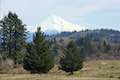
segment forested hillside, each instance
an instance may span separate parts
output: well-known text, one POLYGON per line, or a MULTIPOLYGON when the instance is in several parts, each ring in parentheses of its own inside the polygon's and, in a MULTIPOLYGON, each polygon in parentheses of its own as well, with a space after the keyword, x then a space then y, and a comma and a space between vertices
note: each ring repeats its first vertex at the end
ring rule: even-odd
POLYGON ((69 41, 73 40, 77 43, 81 50, 82 51, 81 54, 87 58, 98 59, 120 59, 120 33, 119 31, 104 29, 100 29, 102 30, 88 30, 77 32, 76 31, 72 32, 63 32, 59 34, 45 37, 50 41, 48 42, 52 45, 50 46, 53 51, 55 56, 57 56, 57 57, 62 55, 62 48, 65 48, 66 46, 69 42, 69 41))

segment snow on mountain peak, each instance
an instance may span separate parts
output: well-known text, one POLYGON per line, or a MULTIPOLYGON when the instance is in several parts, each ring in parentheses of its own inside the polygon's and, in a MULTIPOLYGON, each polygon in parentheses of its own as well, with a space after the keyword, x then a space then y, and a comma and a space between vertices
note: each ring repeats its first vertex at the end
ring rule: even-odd
MULTIPOLYGON (((71 23, 67 21, 66 21, 62 18, 58 16, 54 15, 53 15, 49 17, 44 21, 42 22, 40 26, 42 31, 48 34, 54 34, 66 31, 70 32, 75 31, 79 31, 85 29, 85 28, 79 25, 71 23)), ((35 31, 36 31, 36 30, 35 29, 35 31)))

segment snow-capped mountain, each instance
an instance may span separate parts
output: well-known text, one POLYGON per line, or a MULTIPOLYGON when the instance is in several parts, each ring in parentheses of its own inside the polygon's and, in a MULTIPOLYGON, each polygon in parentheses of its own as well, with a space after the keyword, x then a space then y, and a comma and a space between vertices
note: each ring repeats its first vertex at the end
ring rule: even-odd
MULTIPOLYGON (((79 31, 85 29, 85 28, 79 25, 71 23, 58 16, 53 15, 49 17, 45 20, 39 25, 41 28, 41 30, 47 34, 51 34, 49 35, 54 34, 55 34, 66 31, 69 32, 75 31, 79 31)), ((36 30, 37 29, 33 30, 36 31, 36 30)))
POLYGON ((85 29, 79 25, 71 23, 67 21, 66 21, 60 17, 58 16, 53 15, 53 16, 50 17, 46 20, 42 22, 41 27, 42 31, 44 31, 46 33, 50 34, 50 33, 54 34, 58 32, 59 33, 65 31, 71 32, 72 31, 79 31, 83 29, 85 29))

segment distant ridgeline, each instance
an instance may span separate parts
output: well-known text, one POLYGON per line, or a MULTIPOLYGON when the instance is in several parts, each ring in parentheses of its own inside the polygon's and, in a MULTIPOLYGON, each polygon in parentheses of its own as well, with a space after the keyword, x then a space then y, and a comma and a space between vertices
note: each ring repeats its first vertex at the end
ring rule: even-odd
POLYGON ((120 43, 120 31, 112 30, 104 29, 100 29, 102 30, 87 30, 78 32, 74 31, 75 32, 62 32, 59 34, 48 36, 50 38, 54 38, 52 37, 56 38, 60 38, 64 37, 62 38, 66 37, 74 39, 84 38, 85 37, 90 37, 88 38, 94 41, 98 41, 105 40, 109 42, 116 43, 120 43))
POLYGON ((81 54, 87 58, 91 58, 91 57, 95 59, 120 59, 120 31, 110 30, 106 29, 103 29, 99 30, 88 30, 77 32, 76 31, 72 32, 63 32, 59 34, 49 36, 45 37, 48 39, 51 46, 50 46, 53 51, 54 55, 59 56, 61 56, 62 50, 62 48, 66 47, 67 43, 72 40, 76 41, 76 42, 78 45, 81 51, 81 54))

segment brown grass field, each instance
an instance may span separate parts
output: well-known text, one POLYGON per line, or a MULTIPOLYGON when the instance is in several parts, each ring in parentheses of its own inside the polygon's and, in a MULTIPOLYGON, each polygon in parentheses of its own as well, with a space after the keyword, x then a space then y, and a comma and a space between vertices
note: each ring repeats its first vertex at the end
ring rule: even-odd
POLYGON ((72 75, 67 75, 69 74, 57 69, 57 66, 56 66, 47 74, 0 74, 0 80, 120 80, 120 60, 98 60, 94 61, 96 60, 93 60, 89 61, 85 61, 84 64, 84 68, 81 70, 74 72, 74 74, 72 75))

